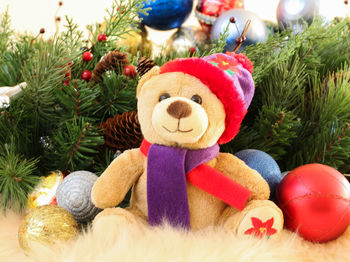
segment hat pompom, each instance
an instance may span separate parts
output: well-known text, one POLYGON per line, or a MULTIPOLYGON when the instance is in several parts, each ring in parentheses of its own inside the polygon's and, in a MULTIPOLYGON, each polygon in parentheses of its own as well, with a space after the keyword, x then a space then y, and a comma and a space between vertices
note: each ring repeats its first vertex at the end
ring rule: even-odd
POLYGON ((244 54, 240 53, 238 54, 230 52, 225 53, 233 57, 247 70, 252 74, 254 67, 252 63, 244 54))

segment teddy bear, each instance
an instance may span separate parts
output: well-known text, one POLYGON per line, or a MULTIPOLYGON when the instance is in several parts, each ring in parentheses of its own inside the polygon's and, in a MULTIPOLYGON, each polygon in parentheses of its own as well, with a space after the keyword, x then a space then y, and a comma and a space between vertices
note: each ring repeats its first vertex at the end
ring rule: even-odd
POLYGON ((267 183, 258 172, 250 168, 242 161, 230 153, 221 153, 218 146, 232 140, 238 132, 242 121, 247 111, 254 94, 254 82, 252 76, 253 65, 245 55, 226 52, 215 54, 205 57, 178 58, 168 62, 160 67, 156 66, 142 76, 138 83, 136 95, 138 100, 138 117, 144 139, 140 148, 126 150, 112 162, 94 184, 91 195, 92 202, 99 208, 105 209, 94 218, 93 229, 98 230, 100 224, 113 223, 119 226, 134 224, 156 226, 167 223, 174 227, 191 230, 199 230, 211 226, 220 227, 237 235, 252 235, 258 237, 269 237, 277 234, 283 229, 283 215, 280 209, 269 199, 270 191, 267 183), (132 191, 129 208, 124 209, 116 207, 124 198, 131 187, 132 191))

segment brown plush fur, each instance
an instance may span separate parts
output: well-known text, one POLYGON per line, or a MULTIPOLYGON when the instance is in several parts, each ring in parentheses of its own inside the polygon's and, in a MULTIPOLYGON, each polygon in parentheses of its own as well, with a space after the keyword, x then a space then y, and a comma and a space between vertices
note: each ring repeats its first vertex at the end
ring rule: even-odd
MULTIPOLYGON (((223 133, 225 126, 225 111, 222 103, 200 80, 190 75, 179 72, 159 74, 159 70, 155 68, 143 76, 138 86, 138 114, 144 138, 151 143, 195 149, 207 148, 215 144, 223 133), (190 99, 195 95, 200 96, 202 100, 201 105, 190 99), (169 98, 160 101, 161 94, 166 94, 169 98), (177 132, 176 129, 184 131, 193 130, 189 132, 177 132), (178 115, 185 115, 180 121, 178 115)), ((232 232, 242 234, 252 226, 251 217, 257 217, 264 222, 272 218, 274 222, 273 228, 280 232, 283 226, 283 215, 279 208, 273 203, 267 200, 270 193, 268 184, 259 173, 249 167, 242 161, 230 154, 220 153, 217 157, 205 164, 213 167, 251 191, 250 201, 241 212, 191 184, 187 183, 187 189, 191 229, 198 230, 211 226, 219 225, 232 232)), ((98 208, 107 208, 96 217, 94 223, 96 231, 103 223, 114 221, 114 226, 123 227, 127 224, 147 224, 148 209, 147 204, 147 158, 136 149, 126 151, 112 162, 95 184, 92 190, 92 201, 98 208), (129 189, 134 184, 131 200, 131 206, 126 210, 112 208, 120 203, 129 189)))
POLYGON ((75 241, 49 246, 35 245, 31 252, 26 256, 20 248, 16 237, 21 217, 12 213, 8 212, 6 217, 0 214, 0 262, 7 262, 99 262, 129 261, 156 262, 170 261, 207 262, 233 261, 242 262, 295 262, 340 262, 349 261, 350 255, 350 228, 337 240, 322 244, 315 244, 303 240, 297 235, 285 230, 276 238, 267 240, 260 240, 253 238, 239 238, 232 234, 213 228, 195 232, 183 233, 168 227, 150 229, 146 228, 142 232, 134 226, 121 228, 119 233, 110 228, 110 223, 100 229, 100 234, 93 234, 89 231, 80 235, 75 241))

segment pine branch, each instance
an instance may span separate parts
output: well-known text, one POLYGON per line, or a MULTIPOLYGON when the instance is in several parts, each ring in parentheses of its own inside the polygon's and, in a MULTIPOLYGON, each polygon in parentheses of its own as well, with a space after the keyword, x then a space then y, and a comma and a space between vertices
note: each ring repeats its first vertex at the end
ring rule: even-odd
POLYGON ((120 75, 116 75, 114 71, 109 71, 103 75, 103 81, 100 85, 100 92, 98 100, 98 103, 95 108, 94 114, 102 116, 100 118, 102 121, 119 113, 128 112, 136 109, 136 92, 137 80, 120 75))
POLYGON ((14 148, 16 147, 12 144, 6 144, 5 149, 0 155, 0 190, 2 206, 4 208, 12 208, 18 211, 26 206, 27 202, 27 197, 30 192, 34 189, 35 185, 39 182, 40 178, 35 175, 37 167, 38 159, 32 159, 26 160, 23 156, 16 154, 14 148))
POLYGON ((51 167, 65 171, 69 170, 74 171, 80 169, 86 169, 93 164, 93 159, 98 153, 97 147, 103 144, 104 140, 98 128, 94 127, 91 123, 87 122, 84 118, 80 117, 67 122, 60 128, 56 132, 53 137, 49 150, 45 154, 45 158, 47 162, 51 167))
POLYGON ((336 126, 336 123, 333 127, 334 134, 332 137, 332 141, 328 143, 323 152, 322 152, 315 158, 317 162, 327 164, 337 168, 337 169, 342 171, 344 173, 350 173, 350 161, 349 163, 350 155, 350 122, 343 127, 336 126))
MULTIPOLYGON (((100 92, 100 87, 98 86, 91 87, 90 83, 83 80, 73 80, 69 82, 69 85, 61 85, 60 89, 56 89, 56 96, 62 108, 60 111, 60 122, 73 119, 75 117, 83 116, 88 118, 93 121, 94 117, 93 112, 95 109, 96 104, 96 100, 100 92)), ((97 120, 100 121, 100 119, 97 120)))
MULTIPOLYGON (((228 144, 224 146, 224 150, 232 153, 236 153, 240 150, 251 148, 261 150, 269 154, 277 161, 282 159, 288 153, 288 149, 293 143, 296 137, 297 130, 300 125, 299 121, 293 112, 281 110, 280 108, 263 106, 260 111, 254 122, 254 125, 250 127, 244 125, 241 130, 234 140, 228 144)), ((280 164, 284 164, 282 160, 280 164)))
POLYGON ((68 67, 69 67, 68 62, 74 60, 78 53, 69 53, 63 44, 60 39, 58 39, 48 42, 40 41, 38 51, 23 68, 23 77, 27 84, 27 88, 24 90, 23 101, 22 99, 24 111, 25 110, 32 113, 32 118, 40 123, 45 122, 45 125, 55 124, 57 120, 55 109, 55 105, 57 101, 55 94, 55 90, 59 88, 62 82, 68 67))
POLYGON ((66 22, 67 24, 63 26, 67 29, 65 31, 61 33, 60 38, 62 39, 62 43, 64 43, 68 49, 72 50, 78 50, 82 48, 83 41, 83 37, 84 33, 77 28, 79 28, 78 24, 74 23, 72 18, 70 18, 67 16, 65 16, 66 22))
POLYGON ((9 49, 11 41, 11 37, 13 34, 14 33, 12 29, 11 28, 11 21, 8 10, 8 6, 4 12, 0 14, 1 19, 0 22, 0 62, 3 62, 1 61, 2 59, 3 53, 9 49))

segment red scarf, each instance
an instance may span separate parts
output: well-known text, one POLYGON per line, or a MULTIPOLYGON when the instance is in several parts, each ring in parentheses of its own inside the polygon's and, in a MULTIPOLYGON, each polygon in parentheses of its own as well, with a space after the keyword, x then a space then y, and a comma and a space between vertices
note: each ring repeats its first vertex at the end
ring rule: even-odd
MULTIPOLYGON (((217 170, 205 164, 201 164, 187 173, 187 181, 193 185, 218 198, 229 205, 238 209, 241 210, 243 209, 251 194, 249 190, 236 182, 217 170)), ((148 150, 151 145, 148 141, 144 140, 141 145, 140 150, 146 157, 148 154, 148 150)))

